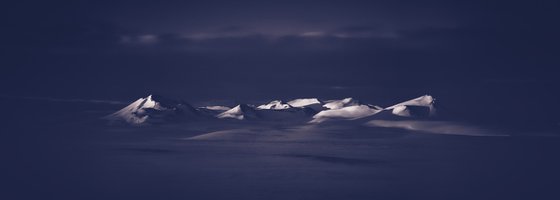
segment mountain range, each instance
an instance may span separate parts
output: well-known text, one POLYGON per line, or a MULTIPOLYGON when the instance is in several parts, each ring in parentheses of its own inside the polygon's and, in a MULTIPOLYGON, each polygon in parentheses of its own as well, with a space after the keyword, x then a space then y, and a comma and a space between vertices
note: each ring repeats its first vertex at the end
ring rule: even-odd
POLYGON ((134 125, 141 125, 176 122, 183 122, 212 119, 217 120, 262 121, 279 122, 287 121, 314 124, 324 123, 329 121, 352 120, 378 116, 382 117, 381 113, 389 113, 390 116, 401 118, 421 118, 434 116, 436 114, 435 103, 435 98, 429 95, 426 95, 406 101, 384 108, 376 105, 364 103, 353 98, 347 98, 336 100, 321 100, 317 98, 307 98, 295 99, 288 101, 274 100, 261 105, 240 104, 232 107, 221 105, 217 105, 201 107, 196 108, 184 101, 175 100, 156 95, 149 95, 149 96, 141 98, 114 113, 104 117, 104 119, 114 122, 122 122, 134 125))

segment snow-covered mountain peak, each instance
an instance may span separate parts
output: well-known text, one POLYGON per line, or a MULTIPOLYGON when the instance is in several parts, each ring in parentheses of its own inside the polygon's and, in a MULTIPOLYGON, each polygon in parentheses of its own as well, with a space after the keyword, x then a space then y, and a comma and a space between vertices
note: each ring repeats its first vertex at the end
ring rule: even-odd
POLYGON ((300 99, 295 99, 288 102, 288 104, 294 107, 303 107, 312 105, 321 104, 321 101, 316 98, 304 98, 300 99))
POLYGON ((256 114, 253 108, 252 107, 245 104, 240 104, 224 112, 217 115, 216 117, 219 118, 231 118, 235 119, 242 120, 249 118, 256 118, 256 114))
POLYGON ((405 117, 424 116, 434 116, 436 111, 434 106, 435 104, 435 98, 430 95, 425 95, 420 97, 396 104, 392 106, 385 108, 385 110, 392 110, 392 113, 396 115, 405 117))
POLYGON ((330 109, 338 109, 349 106, 359 105, 359 103, 358 101, 354 99, 349 97, 350 98, 346 98, 339 100, 331 100, 324 104, 323 107, 330 109))
POLYGON ((150 96, 144 97, 145 101, 144 101, 142 106, 146 108, 154 108, 157 104, 157 102, 153 100, 153 96, 152 95, 148 95, 150 96))
POLYGON ((105 119, 114 120, 122 120, 128 123, 133 124, 141 124, 146 123, 148 119, 166 117, 171 115, 186 114, 188 113, 193 114, 196 112, 191 106, 183 102, 166 99, 160 96, 152 95, 142 98, 140 98, 127 106, 116 112, 112 114, 105 117, 105 119))
POLYGON ((392 109, 398 106, 403 106, 401 105, 408 106, 433 106, 435 103, 435 98, 434 98, 430 95, 423 95, 423 96, 400 103, 386 108, 387 109, 392 109))
POLYGON ((283 101, 278 100, 274 100, 267 104, 264 104, 257 107, 257 109, 265 109, 280 110, 292 108, 292 106, 290 104, 282 102, 283 101))
POLYGON ((366 105, 351 105, 353 106, 348 106, 337 109, 331 109, 322 111, 313 116, 313 120, 308 123, 320 123, 329 120, 339 119, 346 120, 353 120, 362 118, 374 115, 382 111, 379 107, 377 107, 366 105))

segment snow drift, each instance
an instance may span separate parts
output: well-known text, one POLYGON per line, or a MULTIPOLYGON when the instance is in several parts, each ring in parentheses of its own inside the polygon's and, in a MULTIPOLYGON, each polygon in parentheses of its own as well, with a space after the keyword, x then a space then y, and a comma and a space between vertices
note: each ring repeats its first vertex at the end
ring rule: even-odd
POLYGON ((365 125, 371 127, 376 127, 391 128, 402 129, 410 131, 416 131, 425 133, 440 134, 456 135, 475 136, 508 136, 505 134, 503 134, 496 131, 483 128, 463 123, 454 122, 448 121, 433 121, 411 120, 402 120, 398 121, 384 120, 373 120, 366 123, 365 125))

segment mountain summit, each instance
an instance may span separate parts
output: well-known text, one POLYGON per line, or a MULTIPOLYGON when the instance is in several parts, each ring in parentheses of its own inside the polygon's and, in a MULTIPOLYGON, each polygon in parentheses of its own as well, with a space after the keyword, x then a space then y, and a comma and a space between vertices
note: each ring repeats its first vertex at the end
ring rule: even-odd
POLYGON ((283 101, 278 100, 274 100, 267 104, 264 104, 257 107, 257 109, 265 109, 280 110, 292 108, 292 106, 290 104, 282 102, 283 101))
POLYGON ((295 99, 288 102, 288 104, 294 107, 309 107, 315 105, 319 105, 323 103, 318 99, 316 98, 304 98, 302 99, 295 99))
POLYGON ((116 112, 103 118, 113 121, 123 121, 132 124, 156 123, 171 120, 169 119, 180 117, 193 116, 197 116, 197 110, 188 104, 184 102, 167 99, 156 95, 150 95, 144 98, 140 98, 127 106, 116 112))
POLYGON ((240 105, 234 107, 216 116, 218 118, 222 119, 227 118, 231 118, 240 120, 249 119, 254 119, 258 117, 256 112, 254 108, 248 105, 244 104, 240 104, 240 105))
POLYGON ((334 100, 326 101, 328 102, 322 106, 328 109, 324 110, 314 115, 312 120, 308 123, 320 123, 325 121, 340 120, 353 120, 371 116, 383 111, 382 107, 366 104, 362 104, 358 101, 352 98, 346 98, 339 100, 334 100))
POLYGON ((405 117, 424 117, 433 116, 436 114, 435 103, 435 98, 429 95, 425 95, 420 97, 400 103, 389 107, 385 108, 385 110, 391 110, 394 115, 405 117))

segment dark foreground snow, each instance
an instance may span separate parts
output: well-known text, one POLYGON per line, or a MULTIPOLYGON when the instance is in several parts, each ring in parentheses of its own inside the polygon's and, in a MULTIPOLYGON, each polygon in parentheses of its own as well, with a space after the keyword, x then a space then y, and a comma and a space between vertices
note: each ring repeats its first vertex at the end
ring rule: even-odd
POLYGON ((323 200, 334 199, 558 199, 557 184, 560 179, 560 162, 557 158, 560 151, 560 138, 552 136, 535 135, 493 136, 477 137, 461 135, 433 134, 389 127, 399 125, 376 122, 387 127, 353 126, 330 124, 318 127, 312 125, 290 126, 259 124, 231 124, 218 127, 194 123, 187 127, 162 125, 141 127, 121 126, 108 126, 98 121, 98 117, 115 109, 76 104, 61 111, 52 103, 8 109, 3 126, 3 144, 4 150, 2 199, 319 199, 323 200), (50 118, 29 113, 49 113, 50 118))

